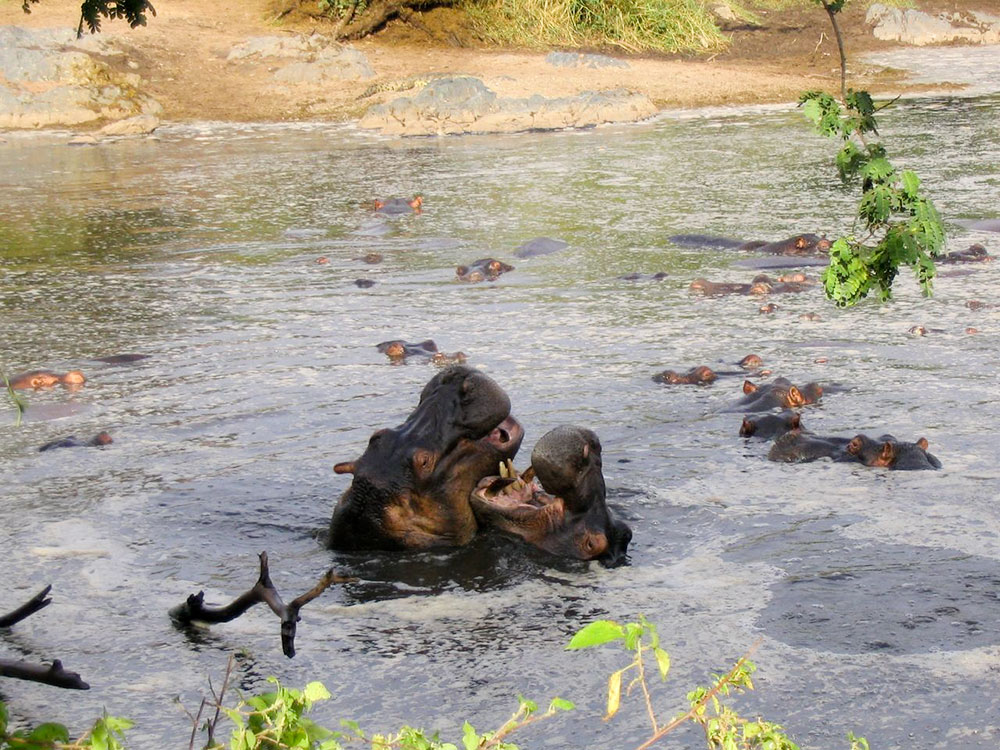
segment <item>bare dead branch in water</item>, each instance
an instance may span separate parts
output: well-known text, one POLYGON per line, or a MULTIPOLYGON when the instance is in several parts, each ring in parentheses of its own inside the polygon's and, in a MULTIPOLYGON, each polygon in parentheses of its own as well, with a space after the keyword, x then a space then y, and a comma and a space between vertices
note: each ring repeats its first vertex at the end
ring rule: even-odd
POLYGON ((52 599, 47 597, 51 589, 51 585, 47 585, 43 590, 38 593, 27 602, 9 613, 5 615, 0 616, 0 627, 9 627, 13 625, 50 604, 52 599))
POLYGON ((317 597, 333 583, 344 583, 355 579, 336 575, 332 569, 328 570, 314 587, 286 605, 270 580, 267 551, 260 553, 260 573, 257 583, 250 589, 225 606, 215 607, 204 605, 204 591, 189 596, 184 603, 170 610, 170 616, 177 624, 186 625, 196 622, 213 623, 228 622, 237 618, 258 603, 266 603, 281 621, 282 652, 289 658, 295 655, 294 641, 299 612, 303 606, 317 597))
POLYGON ((60 660, 55 659, 50 666, 39 665, 21 661, 0 660, 0 675, 49 685, 67 689, 89 690, 89 684, 83 681, 78 673, 68 671, 64 669, 60 660))

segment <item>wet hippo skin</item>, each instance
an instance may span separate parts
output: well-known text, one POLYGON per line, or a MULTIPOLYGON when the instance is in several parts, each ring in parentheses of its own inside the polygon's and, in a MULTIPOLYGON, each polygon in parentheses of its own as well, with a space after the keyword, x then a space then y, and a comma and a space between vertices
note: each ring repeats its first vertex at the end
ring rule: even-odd
POLYGON ((501 387, 484 374, 468 366, 454 365, 436 374, 424 387, 417 406, 402 425, 374 432, 364 453, 355 461, 339 463, 333 468, 337 474, 353 473, 353 480, 334 508, 328 539, 329 547, 345 550, 372 549, 392 550, 455 546, 469 543, 478 529, 468 498, 478 482, 495 470, 499 463, 515 456, 524 434, 520 424, 510 414, 510 399, 501 387))
POLYGON ((606 503, 606 488, 602 470, 601 444, 596 434, 589 429, 568 425, 551 430, 540 438, 532 453, 531 468, 524 476, 490 477, 481 481, 472 496, 472 505, 477 518, 482 525, 496 528, 557 556, 585 560, 598 560, 609 566, 623 563, 632 534, 628 525, 616 518, 606 503), (538 478, 536 483, 531 477, 532 472, 538 478))

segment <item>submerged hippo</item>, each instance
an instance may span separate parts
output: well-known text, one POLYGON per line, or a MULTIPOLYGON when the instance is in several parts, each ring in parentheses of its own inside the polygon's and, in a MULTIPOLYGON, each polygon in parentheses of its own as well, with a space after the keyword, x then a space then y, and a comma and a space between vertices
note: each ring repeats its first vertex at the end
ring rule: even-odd
POLYGON ((765 274, 756 275, 749 283, 713 282, 703 278, 699 278, 693 281, 689 287, 692 292, 709 296, 718 296, 728 294, 751 295, 759 296, 784 293, 797 293, 806 291, 816 284, 803 274, 794 274, 773 278, 765 274))
POLYGON ((759 252, 773 255, 810 256, 814 257, 827 255, 832 244, 827 238, 808 233, 793 236, 786 239, 774 242, 748 242, 738 247, 739 250, 759 252))
POLYGON ((863 434, 859 434, 849 441, 846 447, 847 452, 854 456, 866 466, 881 467, 898 470, 913 470, 940 469, 942 465, 938 459, 927 451, 929 444, 925 438, 920 438, 915 443, 898 441, 891 435, 882 435, 876 441, 863 434))
POLYGON ((799 388, 785 378, 779 377, 769 384, 758 385, 748 380, 744 381, 743 388, 744 396, 726 411, 767 411, 778 408, 794 408, 818 402, 823 393, 823 387, 813 381, 799 388))
POLYGON ((563 240, 544 237, 537 237, 522 244, 514 253, 517 257, 523 259, 545 255, 560 251, 568 247, 570 244, 563 240))
POLYGON ((518 537, 533 545, 558 556, 587 560, 598 560, 607 565, 623 563, 632 534, 630 527, 616 518, 606 504, 606 489, 602 471, 601 443, 593 431, 577 426, 562 426, 548 432, 537 443, 532 453, 531 469, 519 478, 511 465, 506 477, 489 477, 481 481, 473 493, 471 502, 477 519, 482 523, 518 537), (539 482, 532 481, 532 472, 539 482))
POLYGON ((766 440, 780 436, 790 431, 801 429, 800 413, 789 410, 785 410, 778 414, 768 414, 752 417, 744 417, 738 434, 742 437, 754 437, 766 440))
POLYGON ((427 340, 417 343, 412 343, 401 340, 393 340, 380 343, 375 346, 379 352, 386 354, 390 361, 397 364, 403 362, 410 357, 416 357, 426 359, 436 364, 460 364, 465 362, 467 358, 463 352, 457 352, 450 354, 439 351, 436 343, 432 340, 427 340))
POLYGON ((686 384, 707 385, 717 380, 718 374, 707 366, 702 365, 693 368, 682 374, 672 370, 666 370, 655 375, 651 378, 654 382, 666 384, 686 384))
POLYGON ((834 461, 855 461, 856 457, 847 450, 850 439, 832 436, 820 436, 803 429, 793 429, 777 437, 767 456, 768 460, 778 462, 795 463, 808 462, 828 457, 834 461))
POLYGON ((456 275, 459 281, 474 283, 486 280, 495 281, 502 274, 514 270, 513 266, 493 258, 481 258, 467 265, 461 265, 456 268, 456 275))
POLYGON ((422 196, 418 195, 411 199, 400 198, 374 199, 374 209, 377 213, 384 214, 393 214, 420 213, 422 204, 422 196))
POLYGON ((980 262, 992 262, 995 258, 989 254, 983 245, 976 243, 963 250, 949 252, 934 259, 934 262, 940 264, 950 264, 980 262))
POLYGON ((62 374, 49 370, 36 370, 17 375, 9 379, 9 387, 13 389, 39 389, 53 387, 59 384, 69 387, 78 387, 85 383, 86 379, 82 372, 78 370, 72 370, 62 374))
POLYGON ((353 480, 334 508, 328 536, 329 547, 342 550, 378 549, 394 550, 457 546, 468 543, 478 530, 469 499, 478 482, 497 468, 499 463, 514 458, 524 435, 520 424, 510 414, 510 400, 504 390, 486 375, 468 366, 456 365, 437 373, 424 387, 417 406, 401 426, 375 431, 363 453, 357 460, 335 464, 334 471, 339 474, 353 473, 353 480))
POLYGON ((43 452, 59 448, 82 447, 99 447, 111 444, 113 441, 112 437, 106 432, 102 431, 88 440, 82 441, 71 435, 65 438, 60 439, 48 442, 40 447, 38 451, 43 452))

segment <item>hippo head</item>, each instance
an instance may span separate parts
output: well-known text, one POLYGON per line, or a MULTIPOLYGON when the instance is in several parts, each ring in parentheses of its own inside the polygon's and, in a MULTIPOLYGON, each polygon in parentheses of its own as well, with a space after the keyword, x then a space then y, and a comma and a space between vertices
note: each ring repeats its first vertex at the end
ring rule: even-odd
POLYGON ((401 426, 375 431, 360 459, 335 465, 336 473, 353 473, 353 481, 334 508, 328 544, 335 549, 415 549, 466 544, 478 529, 468 498, 478 482, 500 463, 515 456, 524 434, 520 425, 510 414, 510 401, 503 389, 487 376, 473 368, 457 365, 441 371, 426 384, 416 408, 401 426))
POLYGON ((623 563, 632 534, 631 529, 615 517, 605 503, 606 491, 602 470, 601 446, 597 435, 590 430, 573 426, 563 426, 550 431, 539 440, 532 454, 532 465, 524 477, 488 478, 481 481, 472 497, 472 505, 478 520, 519 537, 543 550, 559 556, 587 560, 596 559, 609 566, 623 563), (541 487, 531 479, 531 472, 536 476, 541 487))
POLYGON ((801 429, 801 418, 797 412, 785 410, 780 414, 770 414, 754 417, 744 417, 739 432, 740 437, 754 437, 769 438, 778 436, 792 430, 801 429))
POLYGON ((941 469, 941 462, 934 456, 928 452, 929 444, 926 438, 920 438, 914 443, 897 441, 892 435, 883 435, 875 441, 864 434, 858 434, 847 445, 845 450, 867 466, 903 470, 926 469, 941 469))

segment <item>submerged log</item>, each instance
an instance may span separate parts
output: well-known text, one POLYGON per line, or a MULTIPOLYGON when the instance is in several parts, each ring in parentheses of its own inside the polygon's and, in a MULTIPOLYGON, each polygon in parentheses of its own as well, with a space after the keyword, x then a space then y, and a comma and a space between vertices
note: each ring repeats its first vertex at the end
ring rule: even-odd
MULTIPOLYGON (((89 689, 89 685, 83 681, 78 673, 68 671, 64 669, 60 660, 56 659, 48 666, 21 661, 0 659, 0 676, 4 676, 46 684, 61 688, 85 690, 89 689)), ((10 627, 49 605, 52 601, 48 596, 52 585, 48 585, 24 604, 5 615, 0 616, 0 627, 10 627)))

